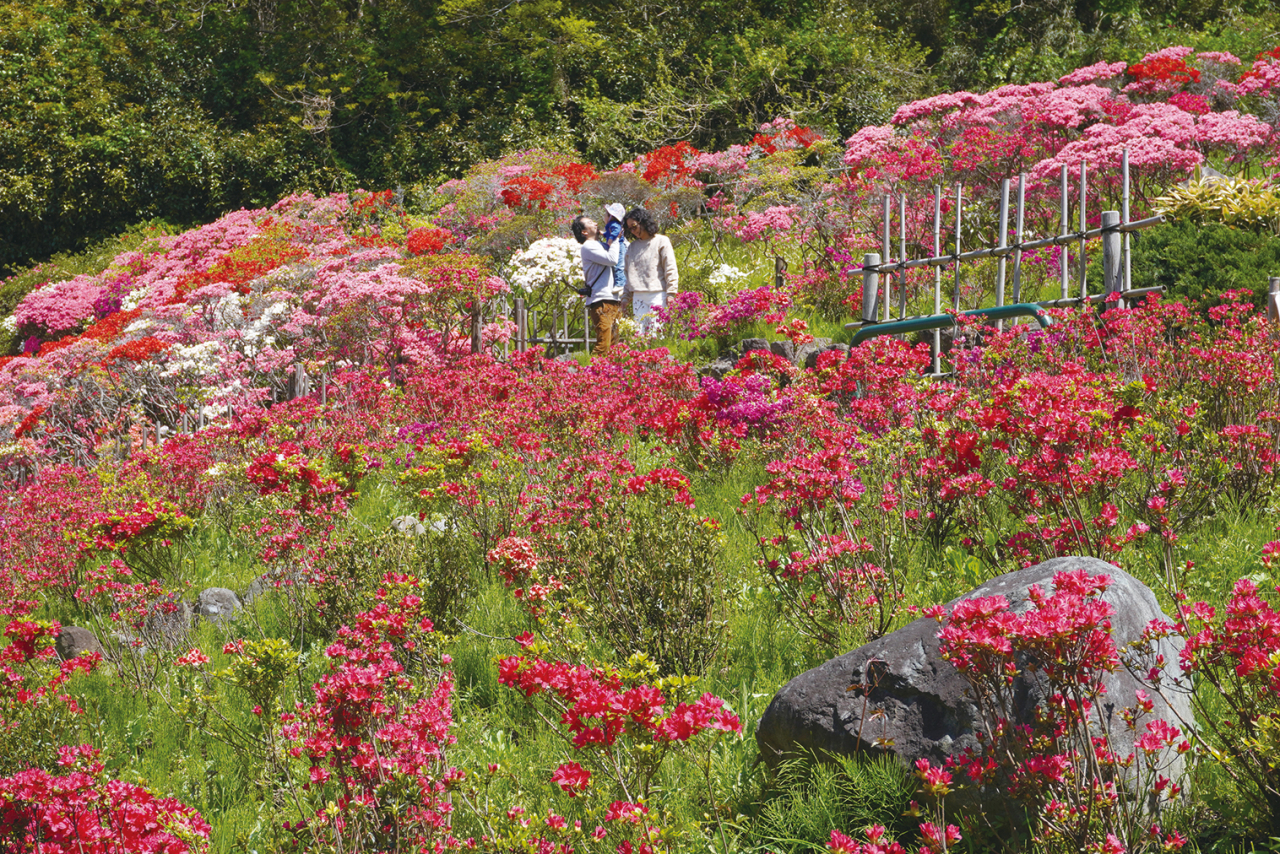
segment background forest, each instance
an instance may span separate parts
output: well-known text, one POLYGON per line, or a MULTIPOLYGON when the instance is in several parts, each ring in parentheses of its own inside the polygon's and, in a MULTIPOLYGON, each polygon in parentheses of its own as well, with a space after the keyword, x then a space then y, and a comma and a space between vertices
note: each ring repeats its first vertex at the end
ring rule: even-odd
POLYGON ((270 203, 289 192, 395 186, 456 176, 476 162, 534 146, 568 152, 603 167, 681 139, 705 150, 747 141, 760 123, 783 115, 839 140, 867 124, 883 123, 900 103, 935 92, 1052 78, 1101 58, 1137 60, 1150 46, 1177 43, 1249 57, 1275 41, 1280 15, 1269 0, 904 0, 597 2, 550 0, 129 0, 3 0, 0 36, 0 274, 156 217, 183 226, 210 220, 227 210, 270 203))

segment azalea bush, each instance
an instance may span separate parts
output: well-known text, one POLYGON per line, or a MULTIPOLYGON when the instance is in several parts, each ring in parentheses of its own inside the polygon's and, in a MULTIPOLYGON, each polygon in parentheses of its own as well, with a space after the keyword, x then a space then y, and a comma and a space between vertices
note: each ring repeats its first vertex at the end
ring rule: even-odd
MULTIPOLYGON (((1105 696, 1104 676, 1122 666, 1109 619, 1114 609, 1100 597, 1111 579, 1080 570, 1055 574, 1052 593, 1032 586, 1030 609, 1016 615, 1002 595, 977 598, 930 610, 942 622, 940 652, 966 679, 981 719, 980 748, 958 755, 954 765, 968 777, 968 784, 1001 792, 1026 812, 1010 816, 1015 833, 1024 822, 1035 842, 1046 851, 1117 850, 1178 850, 1187 843, 1181 832, 1160 830, 1160 805, 1180 792, 1180 784, 1169 776, 1174 755, 1192 749, 1177 725, 1162 718, 1148 718, 1154 703, 1141 689, 1134 698, 1105 696), (1117 713, 1132 734, 1133 749, 1128 752, 1108 734, 1107 701, 1122 709, 1117 713), (1019 713, 1018 680, 1034 679, 1044 703, 1031 715, 1019 713)), ((997 816, 974 814, 971 827, 989 820, 1002 836, 1011 828, 997 816)))
POLYGON ((34 767, 0 779, 0 832, 15 850, 42 850, 54 852, 93 852, 97 854, 130 854, 157 851, 185 854, 207 851, 211 828, 199 813, 172 798, 159 797, 136 784, 108 778, 95 748, 86 745, 62 748, 60 761, 66 773, 57 775, 34 767))
MULTIPOLYGON (((1279 822, 1280 781, 1273 758, 1280 712, 1275 667, 1277 611, 1254 581, 1243 577, 1235 583, 1222 610, 1203 601, 1192 603, 1185 596, 1178 608, 1178 624, 1152 624, 1142 640, 1147 647, 1162 638, 1178 635, 1187 638, 1178 663, 1189 677, 1204 683, 1192 696, 1203 725, 1193 731, 1197 741, 1235 783, 1249 803, 1272 829, 1279 822)), ((1262 561, 1269 569, 1280 550, 1280 541, 1272 541, 1263 546, 1262 561)), ((1186 690, 1187 686, 1165 681, 1158 686, 1166 690, 1186 690)))
POLYGON ((582 468, 574 467, 548 485, 558 499, 553 505, 533 501, 525 517, 533 539, 506 538, 488 556, 536 621, 539 631, 555 643, 573 643, 573 624, 582 626, 587 640, 611 646, 619 662, 640 653, 654 661, 665 675, 703 674, 712 666, 723 627, 719 605, 727 579, 720 555, 719 523, 694 512, 686 476, 666 466, 639 475, 629 464, 615 463, 610 467, 605 454, 598 454, 582 468))
POLYGON ((0 651, 0 742, 5 749, 4 759, 0 761, 0 773, 11 774, 27 769, 53 770, 57 767, 60 749, 73 740, 78 726, 75 717, 84 711, 68 692, 67 684, 77 672, 88 672, 101 662, 101 656, 93 653, 61 662, 54 651, 54 642, 61 628, 60 624, 19 618, 11 620, 3 630, 7 644, 0 651))

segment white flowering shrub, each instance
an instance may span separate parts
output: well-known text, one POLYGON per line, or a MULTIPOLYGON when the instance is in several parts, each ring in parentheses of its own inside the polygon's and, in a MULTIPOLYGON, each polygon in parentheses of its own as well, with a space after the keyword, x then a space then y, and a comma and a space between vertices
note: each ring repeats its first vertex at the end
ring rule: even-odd
POLYGON ((166 367, 161 376, 169 377, 182 375, 194 378, 200 378, 213 373, 220 367, 225 347, 218 341, 212 340, 193 345, 175 345, 170 349, 166 367))
POLYGON ((749 276, 747 272, 726 263, 722 263, 712 270, 708 277, 708 284, 715 288, 723 288, 743 281, 749 276))
POLYGON ((583 279, 583 272, 579 244, 572 239, 553 237, 537 240, 526 249, 515 254, 507 264, 507 279, 514 288, 518 288, 529 294, 551 287, 573 284, 583 279))

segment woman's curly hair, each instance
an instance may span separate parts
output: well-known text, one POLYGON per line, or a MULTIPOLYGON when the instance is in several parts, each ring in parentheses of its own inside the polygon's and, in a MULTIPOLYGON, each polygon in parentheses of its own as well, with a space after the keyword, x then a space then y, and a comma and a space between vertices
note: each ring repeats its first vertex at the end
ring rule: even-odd
POLYGON ((623 220, 630 220, 643 229, 651 235, 655 235, 659 234, 659 229, 658 224, 651 212, 642 207, 636 207, 629 211, 623 220))

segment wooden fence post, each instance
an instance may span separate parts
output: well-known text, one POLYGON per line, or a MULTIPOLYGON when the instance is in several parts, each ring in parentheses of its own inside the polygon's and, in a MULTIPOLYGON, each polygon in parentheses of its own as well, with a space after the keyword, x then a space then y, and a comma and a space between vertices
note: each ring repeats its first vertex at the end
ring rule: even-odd
POLYGON ((517 352, 525 352, 528 348, 528 317, 526 305, 524 298, 516 298, 514 301, 515 308, 516 338, 516 348, 517 352))
POLYGON ((879 283, 879 277, 878 266, 881 260, 880 254, 875 253, 866 253, 863 258, 863 302, 862 319, 863 323, 876 323, 879 283))
MULTIPOLYGON (((1105 310, 1109 302, 1116 300, 1115 296, 1123 291, 1122 266, 1122 235, 1118 229, 1122 214, 1118 211, 1103 211, 1101 215, 1103 259, 1103 305, 1105 310)), ((1123 307, 1123 299, 1115 302, 1117 307, 1123 307)))
POLYGON ((473 307, 470 320, 471 354, 478 354, 481 350, 481 315, 478 307, 473 307))
POLYGON ((775 287, 781 289, 785 282, 784 275, 788 267, 787 261, 783 257, 775 255, 775 287))

